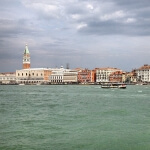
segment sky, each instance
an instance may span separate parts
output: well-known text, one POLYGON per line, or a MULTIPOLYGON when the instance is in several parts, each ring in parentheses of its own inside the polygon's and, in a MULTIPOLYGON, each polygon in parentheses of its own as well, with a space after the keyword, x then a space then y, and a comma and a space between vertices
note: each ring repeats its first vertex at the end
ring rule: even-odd
POLYGON ((70 68, 73 69, 78 67, 91 69, 105 67, 112 67, 121 69, 124 71, 130 71, 133 69, 138 68, 145 64, 150 64, 150 0, 31 0, 1 0, 0 3, 0 72, 14 72, 17 70, 22 69, 22 62, 23 52, 27 43, 31 58, 31 68, 45 67, 52 68, 64 66, 65 69, 68 63, 70 68))

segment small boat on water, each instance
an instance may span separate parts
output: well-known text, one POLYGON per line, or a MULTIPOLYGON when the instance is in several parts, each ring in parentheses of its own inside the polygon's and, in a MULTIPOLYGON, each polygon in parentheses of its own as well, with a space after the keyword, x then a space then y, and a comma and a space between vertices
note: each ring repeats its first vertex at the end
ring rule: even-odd
POLYGON ((125 89, 126 87, 126 85, 122 83, 104 83, 106 84, 102 84, 101 87, 102 88, 114 88, 125 89))
POLYGON ((19 83, 21 84, 17 84, 20 85, 26 85, 23 83, 19 83))
POLYGON ((126 85, 124 84, 120 85, 119 84, 118 88, 123 89, 127 88, 126 87, 126 85))

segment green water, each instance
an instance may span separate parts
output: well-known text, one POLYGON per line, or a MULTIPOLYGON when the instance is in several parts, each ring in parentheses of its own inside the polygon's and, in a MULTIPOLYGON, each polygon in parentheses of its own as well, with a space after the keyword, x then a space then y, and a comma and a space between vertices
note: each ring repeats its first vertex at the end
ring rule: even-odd
POLYGON ((150 150, 150 86, 127 86, 127 89, 101 89, 99 85, 93 86, 66 85, 34 86, 5 86, 1 85, 0 88, 0 150, 150 150))

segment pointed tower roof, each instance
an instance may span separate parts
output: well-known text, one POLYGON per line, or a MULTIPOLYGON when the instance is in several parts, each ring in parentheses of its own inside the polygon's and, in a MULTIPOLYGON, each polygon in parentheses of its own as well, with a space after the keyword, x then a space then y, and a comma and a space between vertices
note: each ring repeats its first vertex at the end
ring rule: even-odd
POLYGON ((24 54, 30 54, 28 48, 27 44, 26 44, 24 52, 24 54))

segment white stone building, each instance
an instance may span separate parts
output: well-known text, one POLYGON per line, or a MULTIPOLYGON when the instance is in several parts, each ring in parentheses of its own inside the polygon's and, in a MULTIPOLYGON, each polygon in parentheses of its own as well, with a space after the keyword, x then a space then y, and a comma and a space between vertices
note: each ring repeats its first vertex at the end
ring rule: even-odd
POLYGON ((44 68, 28 68, 30 69, 26 69, 16 70, 16 81, 19 85, 20 83, 29 84, 37 84, 48 83, 49 81, 49 77, 52 71, 50 70, 52 69, 44 68))
POLYGON ((49 82, 52 84, 62 84, 67 83, 65 84, 70 83, 77 83, 77 71, 68 69, 65 69, 62 67, 58 69, 54 69, 53 68, 52 73, 49 78, 49 82))
POLYGON ((118 71, 122 71, 122 70, 115 68, 111 68, 107 67, 109 68, 96 68, 96 82, 109 82, 109 75, 114 72, 118 71))
POLYGON ((150 65, 145 64, 145 65, 136 70, 137 76, 137 81, 142 82, 150 82, 150 65))
POLYGON ((15 84, 16 82, 16 74, 14 73, 0 73, 0 84, 15 84))

